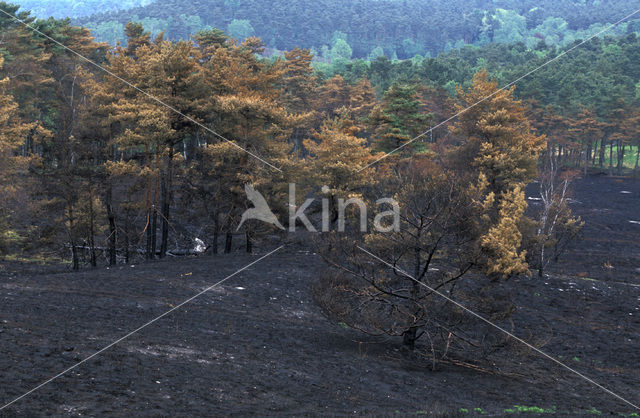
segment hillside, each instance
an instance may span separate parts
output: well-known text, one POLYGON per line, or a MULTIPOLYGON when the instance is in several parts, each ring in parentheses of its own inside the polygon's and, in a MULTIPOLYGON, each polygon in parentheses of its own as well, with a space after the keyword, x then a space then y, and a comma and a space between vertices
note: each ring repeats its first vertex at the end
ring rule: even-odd
POLYGON ((87 0, 83 1, 71 0, 57 0, 53 1, 47 0, 25 0, 19 2, 23 10, 31 11, 32 15, 41 18, 53 17, 56 18, 76 18, 91 15, 97 12, 103 13, 113 11, 130 9, 136 7, 150 5, 154 0, 124 0, 120 1, 110 0, 87 0))
MULTIPOLYGON (((115 12, 103 13, 77 20, 76 23, 92 28, 100 40, 112 43, 123 39, 124 24, 131 20, 142 22, 146 29, 156 34, 163 30, 170 39, 183 39, 203 28, 216 27, 237 38, 256 36, 262 38, 268 47, 279 50, 289 50, 295 47, 314 48, 317 54, 326 58, 338 39, 345 40, 349 47, 347 57, 362 58, 381 55, 400 58, 409 58, 418 54, 432 56, 442 51, 466 44, 480 45, 490 42, 523 42, 532 48, 543 39, 546 43, 564 45, 593 33, 607 23, 615 22, 640 7, 640 0, 625 2, 590 0, 537 1, 485 0, 437 2, 417 0, 355 0, 346 2, 335 0, 302 0, 294 2, 283 0, 196 0, 184 3, 173 0, 159 0, 146 6, 115 12)), ((639 25, 635 22, 618 28, 616 33, 625 33, 636 30, 639 25)))

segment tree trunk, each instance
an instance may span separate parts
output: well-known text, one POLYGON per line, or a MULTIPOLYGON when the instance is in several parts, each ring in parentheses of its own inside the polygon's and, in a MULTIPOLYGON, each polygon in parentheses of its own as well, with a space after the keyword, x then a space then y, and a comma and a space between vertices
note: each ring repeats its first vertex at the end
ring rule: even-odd
POLYGON ((216 230, 213 235, 212 252, 214 254, 218 254, 218 248, 219 232, 216 230))
POLYGON ((624 167, 624 160, 626 148, 626 144, 622 143, 620 144, 618 148, 618 163, 617 167, 618 175, 622 175, 624 167))
MULTIPOLYGON (((417 281, 420 276, 421 268, 420 247, 416 246, 414 249, 414 276, 415 280, 411 280, 412 284, 411 297, 413 301, 417 301, 419 297, 420 293, 420 283, 417 281)), ((403 333, 403 345, 404 345, 411 350, 413 350, 417 339, 418 327, 413 326, 403 333)), ((418 241, 419 239, 419 231, 418 232, 418 241)), ((420 309, 416 307, 416 310, 420 309)), ((416 312, 417 315, 420 312, 416 312)))
POLYGON ((592 146, 593 146, 592 140, 589 140, 586 145, 584 161, 584 166, 583 170, 585 178, 587 176, 589 163, 591 155, 592 146))
POLYGON ((90 263, 92 267, 97 267, 97 259, 95 247, 95 218, 93 196, 93 190, 91 185, 88 186, 90 187, 89 194, 89 236, 90 258, 90 263))
POLYGON ((124 245, 125 251, 125 263, 128 264, 130 260, 130 238, 129 240, 130 225, 129 216, 130 215, 126 214, 125 219, 125 241, 124 245))
POLYGON ((634 168, 633 172, 634 174, 634 179, 637 175, 638 171, 640 167, 640 143, 638 143, 636 151, 636 156, 634 168))
POLYGON ((606 142, 606 138, 604 135, 603 137, 600 144, 598 160, 600 169, 604 168, 605 148, 606 142))
POLYGON ((79 261, 78 257, 77 246, 74 234, 75 234, 75 224, 74 213, 72 205, 68 200, 67 207, 67 211, 69 227, 69 238, 72 255, 72 268, 74 271, 79 270, 79 261))
POLYGON ((149 206, 147 213, 146 237, 146 257, 147 259, 151 259, 153 258, 152 247, 152 230, 151 226, 152 212, 153 208, 149 206))
POLYGON ((116 231, 115 214, 113 210, 112 201, 112 188, 111 183, 108 183, 105 194, 106 209, 109 227, 109 240, 108 249, 109 265, 112 266, 116 265, 117 261, 116 256, 116 231))
MULTIPOLYGON (((157 227, 158 209, 159 187, 159 179, 158 174, 156 174, 152 208, 151 235, 151 258, 155 258, 157 253, 157 227)), ((159 173, 159 168, 158 157, 156 154, 156 173, 159 173)))
POLYGON ((230 253, 232 249, 232 244, 233 236, 231 232, 227 232, 226 235, 225 243, 225 247, 224 252, 226 253, 230 253))
POLYGON ((609 145, 609 162, 608 173, 609 175, 613 175, 613 141, 611 141, 609 145))
POLYGON ((71 242, 72 260, 72 269, 75 271, 79 270, 79 261, 77 247, 74 241, 72 244, 71 242))
POLYGON ((585 150, 584 164, 583 171, 583 175, 586 177, 588 173, 588 169, 590 153, 591 146, 589 144, 588 146, 585 150))
POLYGON ((252 253, 252 242, 250 236, 249 231, 245 231, 246 245, 246 252, 248 253, 252 253))
POLYGON ((78 249, 74 238, 72 236, 70 244, 72 255, 72 269, 75 271, 79 270, 79 262, 78 249))
POLYGON ((155 204, 152 206, 151 223, 151 258, 155 258, 157 253, 157 216, 157 207, 155 204))
POLYGON ((162 231, 160 255, 161 258, 165 256, 168 248, 169 222, 170 222, 170 211, 172 196, 173 163, 174 149, 170 146, 167 167, 167 171, 162 184, 162 212, 163 216, 162 221, 162 231))
POLYGON ((217 213, 216 212, 214 223, 213 243, 212 244, 213 250, 213 254, 218 254, 218 250, 219 230, 219 218, 217 213))
POLYGON ((109 266, 115 266, 117 262, 116 255, 116 215, 113 211, 113 190, 110 182, 107 186, 105 198, 106 205, 107 211, 107 218, 109 222, 109 266))

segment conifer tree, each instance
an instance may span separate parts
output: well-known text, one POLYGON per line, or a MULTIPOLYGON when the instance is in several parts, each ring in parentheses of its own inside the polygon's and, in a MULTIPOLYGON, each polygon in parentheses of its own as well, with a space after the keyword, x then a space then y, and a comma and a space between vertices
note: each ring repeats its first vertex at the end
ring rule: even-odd
POLYGON ((526 109, 520 101, 514 99, 513 94, 515 87, 498 91, 498 83, 489 80, 487 72, 484 70, 475 74, 472 85, 468 90, 458 89, 460 103, 456 104, 456 110, 461 113, 450 130, 461 139, 462 143, 456 151, 456 157, 462 161, 461 167, 472 167, 479 180, 478 184, 487 189, 487 196, 485 202, 489 216, 484 226, 486 233, 479 242, 486 254, 486 272, 493 277, 508 276, 521 273, 528 273, 528 266, 524 260, 525 254, 521 249, 522 234, 519 228, 526 206, 524 187, 537 177, 537 166, 539 153, 545 148, 545 138, 532 133, 531 123, 526 115, 526 109))
POLYGON ((283 72, 281 83, 282 87, 282 101, 288 112, 297 115, 292 131, 291 141, 294 146, 294 152, 302 151, 302 141, 311 135, 313 128, 317 124, 321 117, 316 108, 317 100, 316 96, 318 80, 311 65, 313 57, 309 50, 296 48, 284 53, 283 72))
POLYGON ((337 199, 345 199, 349 197, 362 196, 363 190, 372 187, 375 181, 374 170, 361 170, 375 160, 376 156, 372 154, 366 143, 365 139, 357 137, 359 129, 349 117, 347 109, 343 108, 340 117, 326 120, 321 127, 314 140, 305 140, 305 147, 311 152, 307 160, 312 163, 309 174, 316 189, 322 188, 323 197, 328 197, 332 214, 331 221, 335 221, 338 215, 337 206, 337 199))
MULTIPOLYGON (((374 108, 370 117, 373 126, 375 130, 375 143, 380 150, 387 151, 394 149, 411 140, 428 129, 431 115, 427 113, 419 98, 415 87, 399 84, 393 84, 384 94, 381 104, 374 108)), ((418 145, 413 143, 412 147, 418 145)))
POLYGON ((597 140, 602 134, 602 124, 597 119, 594 110, 583 108, 579 114, 574 119, 569 122, 569 133, 573 136, 576 143, 579 148, 578 156, 581 157, 584 175, 586 175, 589 165, 592 160, 592 152, 595 159, 595 147, 597 140))
MULTIPOLYGON (((25 160, 16 155, 26 136, 34 125, 23 122, 19 115, 18 105, 8 91, 9 79, 4 77, 0 82, 0 252, 5 252, 8 244, 16 240, 19 235, 12 225, 12 211, 18 207, 14 203, 18 201, 21 186, 24 181, 24 173, 20 174, 24 167, 25 160)), ((0 71, 3 67, 4 59, 0 54, 0 71)))

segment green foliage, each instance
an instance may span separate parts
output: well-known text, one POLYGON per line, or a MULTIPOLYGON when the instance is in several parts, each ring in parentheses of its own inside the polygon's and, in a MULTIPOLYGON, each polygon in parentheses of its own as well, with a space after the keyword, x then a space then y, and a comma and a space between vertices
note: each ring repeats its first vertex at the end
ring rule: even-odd
MULTIPOLYGON (((515 93, 516 97, 527 100, 532 100, 543 105, 552 105, 566 117, 579 113, 582 107, 593 109, 598 118, 609 120, 620 99, 629 104, 640 102, 640 38, 634 34, 624 36, 595 39, 566 55, 551 65, 545 66, 517 83, 515 93)), ((559 54, 562 50, 542 42, 535 45, 535 49, 528 49, 525 44, 503 44, 493 43, 479 47, 467 46, 433 58, 395 62, 377 54, 383 49, 377 46, 367 63, 368 67, 363 74, 361 65, 356 74, 354 65, 343 65, 339 70, 328 65, 322 69, 330 74, 340 73, 345 80, 355 80, 364 76, 370 79, 380 96, 394 83, 410 84, 419 83, 440 87, 452 96, 456 96, 456 87, 460 85, 465 88, 471 85, 473 75, 482 68, 486 68, 490 76, 502 86, 538 67, 559 54)))
POLYGON ((248 37, 252 36, 255 32, 249 20, 241 19, 234 19, 227 26, 227 32, 232 37, 239 40, 243 40, 248 37))
POLYGON ((535 406, 530 406, 514 405, 514 408, 505 409, 504 412, 511 414, 519 413, 538 414, 557 414, 557 409, 554 405, 552 408, 547 408, 547 409, 535 406))
POLYGON ((513 10, 507 10, 498 8, 493 15, 486 17, 483 22, 485 26, 482 33, 487 36, 491 42, 509 43, 522 41, 526 34, 527 29, 526 24, 526 19, 513 10))
POLYGON ((425 110, 418 97, 415 86, 399 84, 394 84, 384 94, 382 104, 373 110, 371 123, 375 126, 377 146, 382 150, 389 151, 412 139, 423 132, 427 130, 429 121, 431 117, 425 110))
POLYGON ((69 17, 74 18, 91 15, 97 13, 103 13, 111 11, 124 10, 151 4, 154 0, 85 0, 81 1, 73 0, 21 0, 20 3, 22 9, 31 11, 33 15, 42 18, 52 17, 57 18, 64 18, 69 17))
MULTIPOLYGON (((139 0, 129 0, 116 4, 111 0, 94 0, 89 2, 72 2, 83 9, 91 9, 85 3, 93 5, 93 10, 101 12, 143 5, 130 11, 111 12, 80 19, 78 23, 100 30, 100 35, 110 36, 98 39, 112 41, 111 33, 100 26, 108 22, 123 25, 130 20, 156 19, 148 24, 166 27, 168 39, 186 39, 188 34, 176 16, 176 10, 182 10, 186 15, 200 17, 200 25, 228 29, 234 20, 249 21, 255 35, 261 37, 269 48, 288 51, 296 47, 321 49, 323 45, 332 46, 337 34, 350 44, 354 57, 375 59, 378 55, 371 52, 379 46, 389 58, 406 59, 416 55, 431 55, 460 48, 466 45, 483 45, 490 42, 522 42, 532 49, 542 39, 549 45, 565 46, 577 39, 582 39, 629 13, 623 2, 591 2, 587 8, 579 1, 527 0, 516 2, 509 0, 482 0, 475 2, 456 0, 445 2, 427 2, 420 0, 353 0, 348 2, 301 0, 292 4, 289 0, 271 0, 266 8, 262 0, 194 0, 186 7, 175 0, 158 0, 146 6, 139 0)), ((58 2, 29 0, 24 6, 38 7, 38 16, 60 15, 83 16, 69 9, 54 10, 58 2)), ((636 30, 637 20, 615 27, 610 33, 624 34, 636 30)), ((243 39, 247 37, 248 27, 243 24, 231 35, 243 39)))
POLYGON ((384 56, 384 51, 382 47, 380 46, 376 46, 371 52, 368 56, 368 60, 371 61, 373 61, 380 57, 384 56))
POLYGON ((543 22, 535 28, 534 36, 527 39, 528 46, 535 47, 540 41, 544 41, 548 45, 562 45, 567 43, 572 37, 568 30, 568 23, 563 19, 559 17, 548 17, 543 22))
POLYGON ((352 49, 346 40, 339 38, 334 41, 330 52, 330 56, 332 60, 342 59, 349 60, 352 55, 352 49))

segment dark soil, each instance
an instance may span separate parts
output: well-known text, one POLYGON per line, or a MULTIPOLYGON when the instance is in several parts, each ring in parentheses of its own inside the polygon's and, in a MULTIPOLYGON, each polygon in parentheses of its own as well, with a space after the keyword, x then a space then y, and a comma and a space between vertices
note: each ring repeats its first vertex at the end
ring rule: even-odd
POLYGON ((611 281, 618 281, 640 284, 640 181, 622 178, 612 178, 605 176, 592 176, 574 183, 574 200, 571 205, 572 211, 586 221, 580 240, 574 242, 567 253, 561 257, 560 264, 554 267, 554 271, 611 281))
MULTIPOLYGON (((0 415, 163 415, 196 416, 202 415, 431 414, 470 415, 476 413, 503 415, 515 405, 537 407, 571 415, 633 413, 634 408, 547 359, 516 343, 493 360, 493 367, 480 369, 443 363, 434 372, 420 345, 414 354, 402 351, 398 339, 368 337, 327 320, 313 303, 311 285, 324 265, 317 255, 300 245, 289 246, 6 408, 0 415)), ((633 403, 640 404, 640 225, 627 221, 640 219, 640 182, 594 177, 576 183, 574 210, 588 222, 581 242, 574 244, 545 278, 519 278, 508 283, 518 308, 513 318, 516 334, 633 403)), ((177 259, 79 272, 41 273, 28 265, 5 263, 0 275, 0 404, 7 403, 259 257, 242 253, 177 259)))

